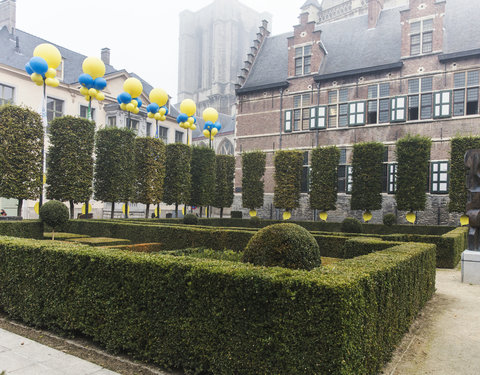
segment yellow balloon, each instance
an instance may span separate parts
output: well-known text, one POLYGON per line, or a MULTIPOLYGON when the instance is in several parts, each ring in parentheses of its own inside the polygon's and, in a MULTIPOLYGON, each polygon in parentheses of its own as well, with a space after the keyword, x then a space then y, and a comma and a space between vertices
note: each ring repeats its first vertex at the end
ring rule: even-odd
POLYGON ((148 118, 154 118, 154 114, 152 112, 148 112, 148 116, 147 114, 148 118))
POLYGON ((371 220, 372 218, 372 214, 368 211, 367 211, 363 213, 363 218, 365 222, 367 222, 371 220))
POLYGON ((155 120, 160 120, 161 119, 161 115, 159 113, 155 113, 154 116, 155 120))
POLYGON ((406 220, 411 223, 415 223, 416 217, 415 213, 411 212, 410 212, 406 214, 406 220))
POLYGON ((211 131, 212 136, 214 136, 218 133, 218 129, 217 128, 213 128, 211 131))
POLYGON ((124 103, 121 103, 123 104, 120 104, 120 108, 123 110, 124 110, 128 109, 126 107, 128 106, 124 103))
POLYGON ((48 78, 55 78, 56 74, 56 70, 52 68, 49 68, 47 72, 45 73, 45 77, 48 78))
POLYGON ((257 216, 257 214, 256 210, 250 210, 249 213, 250 216, 253 217, 257 216))
POLYGON ((99 101, 103 101, 105 98, 105 94, 101 92, 98 92, 96 96, 96 99, 99 101))
POLYGON ((135 107, 131 102, 127 104, 126 107, 127 111, 128 111, 132 112, 134 109, 135 107))
POLYGON ((58 87, 59 85, 59 81, 57 79, 53 78, 47 78, 45 79, 45 83, 47 86, 54 87, 58 87))
POLYGON ((149 98, 150 102, 155 103, 161 107, 165 105, 167 103, 168 99, 168 95, 165 90, 159 88, 155 88, 153 89, 152 89, 149 95, 149 98))
POLYGON ((127 209, 128 214, 130 212, 130 208, 128 204, 127 207, 124 203, 122 207, 122 211, 125 215, 125 205, 127 209))
POLYGON ((165 121, 166 120, 166 116, 164 115, 160 117, 161 122, 162 121, 165 121))
POLYGON ((91 95, 85 95, 85 100, 88 101, 89 101, 91 97, 89 96, 91 95))
POLYGON ((207 138, 209 138, 210 134, 208 130, 206 129, 204 130, 203 131, 203 135, 207 138))
MULTIPOLYGON (((86 204, 83 204, 82 209, 82 214, 86 214, 86 204)), ((92 213, 92 206, 90 203, 88 206, 88 212, 91 213, 92 213)))
POLYGON ((35 82, 42 82, 43 84, 43 79, 42 75, 36 73, 32 73, 30 76, 32 81, 35 82))
POLYGON ((43 81, 34 81, 37 86, 42 86, 43 85, 43 81))
POLYGON ((465 214, 460 217, 460 222, 462 226, 468 225, 469 223, 469 217, 465 214))
POLYGON ((137 98, 142 93, 143 87, 141 83, 138 79, 134 78, 129 78, 124 82, 123 87, 124 91, 125 91, 130 94, 132 98, 137 98))
POLYGON ((163 117, 166 113, 166 109, 162 107, 162 108, 159 109, 159 112, 163 117))
POLYGON ((189 117, 187 121, 188 121, 189 124, 193 124, 194 122, 194 118, 193 117, 189 117))
POLYGON ((193 131, 197 129, 195 128, 197 128, 195 124, 191 124, 190 127, 190 129, 193 131))
POLYGON ((133 111, 134 114, 138 114, 140 110, 138 107, 135 107, 133 111))
POLYGON ((207 107, 203 112, 203 118, 205 122, 208 121, 210 121, 214 123, 217 121, 218 117, 218 113, 214 108, 210 107, 207 107))
POLYGON ((81 87, 79 91, 80 91, 80 94, 84 96, 87 95, 88 95, 89 90, 87 90, 89 89, 85 87, 81 87))
POLYGON ((323 211, 319 213, 319 218, 324 221, 326 221, 328 216, 328 213, 324 211, 323 211))
POLYGON ((55 69, 60 65, 62 58, 60 51, 56 47, 51 44, 44 43, 37 46, 34 50, 33 55, 45 59, 49 67, 55 69))
POLYGON ((181 112, 186 114, 188 116, 192 116, 194 115, 196 110, 196 106, 193 100, 189 99, 186 99, 181 102, 180 109, 181 112))
POLYGON ((283 220, 289 220, 291 217, 291 213, 287 211, 283 213, 283 220))
POLYGON ((97 95, 98 91, 96 89, 92 88, 90 90, 89 88, 88 94, 93 97, 95 97, 97 95))
POLYGON ((131 102, 134 106, 135 107, 139 106, 138 105, 138 101, 136 100, 132 100, 131 102))
POLYGON ((88 57, 83 61, 82 68, 83 72, 90 75, 93 79, 95 79, 101 77, 105 74, 105 65, 102 60, 96 57, 88 57))
POLYGON ((34 205, 34 209, 35 213, 39 214, 39 211, 40 207, 39 202, 36 202, 34 205))

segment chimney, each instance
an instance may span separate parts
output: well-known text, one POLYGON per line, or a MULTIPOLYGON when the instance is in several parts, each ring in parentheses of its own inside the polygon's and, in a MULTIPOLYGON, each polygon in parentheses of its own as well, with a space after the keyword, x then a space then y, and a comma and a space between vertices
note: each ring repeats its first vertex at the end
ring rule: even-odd
POLYGON ((368 0, 368 29, 370 29, 375 28, 381 13, 384 4, 384 0, 368 0))
POLYGON ((102 48, 101 51, 101 59, 104 63, 106 65, 110 65, 110 49, 108 48, 102 48))
POLYGON ((0 29, 5 26, 6 26, 9 32, 13 35, 15 30, 16 24, 16 0, 0 0, 0 29))

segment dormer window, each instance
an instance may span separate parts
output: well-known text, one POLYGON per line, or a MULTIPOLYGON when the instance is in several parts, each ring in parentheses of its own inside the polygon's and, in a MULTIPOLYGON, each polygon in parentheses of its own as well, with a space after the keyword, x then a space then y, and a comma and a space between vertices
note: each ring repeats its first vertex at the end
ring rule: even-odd
POLYGON ((411 56, 429 53, 433 51, 433 18, 423 20, 410 23, 410 54, 411 56))
POLYGON ((300 47, 295 48, 295 76, 305 75, 311 73, 311 58, 312 48, 311 44, 306 46, 300 47))

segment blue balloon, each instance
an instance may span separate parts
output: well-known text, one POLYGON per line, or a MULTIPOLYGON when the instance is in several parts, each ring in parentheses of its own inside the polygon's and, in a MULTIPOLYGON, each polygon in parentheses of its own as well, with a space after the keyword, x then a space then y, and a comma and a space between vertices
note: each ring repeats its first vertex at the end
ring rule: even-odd
POLYGON ((88 88, 89 89, 93 87, 94 83, 94 81, 92 77, 88 74, 85 73, 80 75, 78 80, 81 85, 88 88))
POLYGON ((38 74, 43 75, 48 71, 48 65, 45 59, 44 59, 40 57, 36 56, 31 58, 29 64, 33 71, 34 72, 38 74))
POLYGON ((208 130, 210 131, 214 126, 213 122, 209 121, 207 121, 206 123, 205 121, 204 130, 208 130))
POLYGON ((177 117, 177 123, 186 122, 188 120, 188 116, 186 114, 182 113, 177 117))
POLYGON ((127 93, 127 92, 123 92, 119 95, 119 99, 120 99, 122 103, 126 104, 130 103, 132 99, 130 94, 127 93))
POLYGON ((198 123, 197 122, 197 120, 195 116, 193 117, 194 119, 194 124, 198 123))
POLYGON ((34 72, 29 63, 27 63, 26 65, 25 63, 25 68, 26 72, 30 75, 34 73, 34 72))
POLYGON ((93 82, 93 87, 97 90, 103 90, 107 85, 107 84, 106 80, 102 77, 97 77, 93 82))
POLYGON ((155 103, 151 103, 147 108, 149 112, 154 113, 154 114, 157 113, 160 107, 155 103), (151 109, 148 109, 149 108, 151 109))
POLYGON ((214 127, 219 131, 220 131, 222 126, 221 125, 218 121, 214 123, 214 127))
POLYGON ((117 100, 119 104, 122 104, 122 102, 120 98, 121 94, 120 93, 117 97, 117 100))
POLYGON ((162 106, 162 108, 165 108, 165 114, 166 116, 169 112, 167 106, 162 106))
POLYGON ((139 108, 141 107, 143 103, 140 98, 136 97, 138 98, 133 99, 136 100, 138 104, 137 107, 139 108))

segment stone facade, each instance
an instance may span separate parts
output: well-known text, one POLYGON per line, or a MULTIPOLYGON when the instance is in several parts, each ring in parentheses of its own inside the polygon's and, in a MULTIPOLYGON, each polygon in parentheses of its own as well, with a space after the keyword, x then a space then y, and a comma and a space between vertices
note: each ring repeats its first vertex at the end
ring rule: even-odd
MULTIPOLYGON (((386 146, 383 210, 373 213, 373 222, 381 222, 383 213, 396 212, 394 194, 389 187, 389 182, 394 182, 395 172, 390 170, 395 164, 395 142, 408 134, 418 134, 432 138, 431 167, 426 211, 418 214, 418 223, 447 224, 458 224, 458 214, 448 214, 448 165, 451 138, 457 135, 480 135, 479 92, 480 51, 472 35, 463 34, 463 39, 452 45, 453 36, 460 32, 462 23, 468 28, 467 16, 475 7, 459 11, 455 6, 468 6, 468 2, 461 0, 410 0, 406 6, 381 10, 383 1, 371 0, 371 4, 381 6, 376 10, 372 5, 365 15, 326 24, 311 21, 308 12, 302 12, 299 25, 293 26, 293 33, 285 36, 288 44, 287 50, 278 52, 271 60, 287 59, 285 72, 272 77, 270 85, 258 80, 255 72, 270 60, 260 52, 245 82, 237 91, 236 153, 238 157, 235 184, 237 191, 241 191, 241 152, 256 149, 267 152, 267 169, 265 175, 265 205, 259 212, 262 217, 269 217, 274 185, 273 178, 273 154, 277 149, 297 149, 306 152, 317 146, 337 145, 343 153, 339 175, 339 197, 336 211, 329 213, 329 220, 341 220, 347 216, 361 217, 361 213, 349 211, 348 170, 354 143, 380 141, 386 146), (310 46, 308 60, 305 60, 305 46, 310 46), (343 43, 335 44, 332 34, 343 43), (447 168, 440 176, 439 168, 447 168), (435 179, 441 179, 442 185, 437 184, 435 179)), ((315 215, 308 208, 307 194, 304 194, 300 208, 293 213, 292 218, 312 219, 315 215)), ((272 45, 276 37, 266 37, 265 43, 272 45)), ((233 209, 239 209, 242 201, 237 199, 233 209)))

